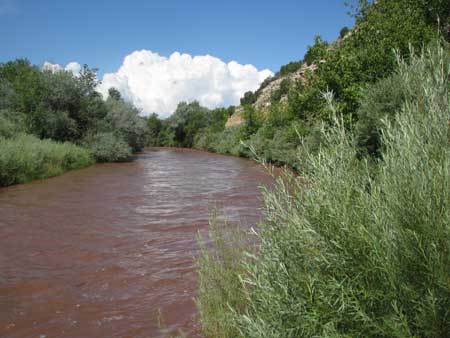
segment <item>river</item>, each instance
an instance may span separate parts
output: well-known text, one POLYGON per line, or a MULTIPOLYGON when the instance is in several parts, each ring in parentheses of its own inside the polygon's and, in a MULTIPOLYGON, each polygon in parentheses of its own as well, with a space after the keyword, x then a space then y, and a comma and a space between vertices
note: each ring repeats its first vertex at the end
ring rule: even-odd
POLYGON ((261 217, 261 196, 259 186, 272 183, 272 179, 260 165, 248 160, 191 150, 171 149, 148 149, 131 163, 98 164, 86 169, 70 172, 58 177, 0 189, 0 337, 16 338, 103 337, 163 337, 157 321, 160 312, 170 333, 181 329, 190 337, 197 337, 196 311, 194 301, 197 285, 194 258, 198 252, 197 233, 207 234, 209 214, 215 208, 230 221, 253 226, 261 217))

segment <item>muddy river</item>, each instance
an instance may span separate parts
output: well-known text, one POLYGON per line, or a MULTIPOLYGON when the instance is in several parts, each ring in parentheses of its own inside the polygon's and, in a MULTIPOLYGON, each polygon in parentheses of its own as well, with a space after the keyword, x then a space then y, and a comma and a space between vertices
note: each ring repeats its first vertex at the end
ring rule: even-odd
POLYGON ((207 233, 209 215, 215 207, 230 221, 248 225, 254 225, 261 217, 261 196, 259 186, 273 181, 264 169, 256 163, 242 159, 189 150, 169 149, 148 149, 131 163, 101 164, 46 180, 0 189, 0 337, 18 338, 101 337, 163 337, 157 318, 163 316, 166 329, 171 332, 181 329, 190 337, 197 337, 196 310, 194 302, 197 287, 194 256, 198 253, 197 235, 207 233))

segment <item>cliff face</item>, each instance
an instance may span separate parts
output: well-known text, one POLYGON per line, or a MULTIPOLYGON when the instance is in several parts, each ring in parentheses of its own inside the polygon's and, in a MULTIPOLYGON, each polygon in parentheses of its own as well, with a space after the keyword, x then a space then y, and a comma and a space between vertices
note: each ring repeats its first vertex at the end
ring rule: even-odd
MULTIPOLYGON (((260 92, 256 101, 253 105, 255 109, 263 112, 269 109, 272 103, 272 96, 276 91, 280 89, 281 85, 284 80, 288 80, 292 84, 300 82, 305 82, 306 78, 305 73, 308 71, 314 71, 317 67, 315 64, 311 65, 303 64, 301 68, 294 72, 283 76, 276 76, 270 83, 260 90, 260 92)), ((228 120, 226 124, 226 128, 233 126, 242 124, 244 120, 242 116, 243 109, 242 106, 237 106, 235 112, 228 120)), ((287 94, 281 96, 280 101, 282 102, 287 99, 287 94)))
MULTIPOLYGON (((262 90, 256 101, 253 106, 257 109, 261 109, 263 110, 271 106, 272 98, 272 94, 280 88, 282 82, 287 79, 292 84, 299 82, 305 83, 305 72, 310 71, 314 71, 317 67, 314 65, 307 66, 309 65, 304 64, 300 69, 294 72, 278 78, 273 81, 266 87, 262 90)), ((287 95, 282 95, 281 100, 285 99, 287 95)))
POLYGON ((244 121, 242 117, 242 114, 243 110, 242 106, 237 106, 233 115, 229 117, 225 125, 226 128, 232 127, 233 126, 242 124, 244 121))

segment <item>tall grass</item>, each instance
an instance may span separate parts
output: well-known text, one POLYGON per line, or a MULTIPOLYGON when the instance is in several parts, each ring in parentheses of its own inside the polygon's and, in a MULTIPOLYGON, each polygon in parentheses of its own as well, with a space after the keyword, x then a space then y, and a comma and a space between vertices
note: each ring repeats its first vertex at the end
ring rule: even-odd
MULTIPOLYGON (((380 160, 373 169, 365 159, 359 159, 353 135, 345 129, 338 113, 333 110, 334 126, 322 128, 322 144, 318 153, 307 154, 303 166, 304 183, 291 176, 279 181, 276 190, 265 192, 266 219, 259 229, 260 244, 256 260, 250 260, 244 250, 230 267, 226 259, 210 259, 211 251, 204 250, 200 272, 201 289, 198 300, 202 316, 202 322, 207 337, 285 338, 296 337, 450 337, 450 149, 449 145, 450 91, 450 64, 449 51, 440 46, 431 48, 405 62, 399 59, 398 73, 413 96, 408 96, 394 121, 384 121, 381 139, 383 146, 380 160), (204 307, 218 311, 201 311, 204 307), (239 295, 240 301, 236 304, 235 295, 239 295)), ((224 246, 219 240, 218 255, 228 255, 233 241, 224 246)))
POLYGON ((70 143, 61 143, 49 140, 41 140, 33 136, 24 134, 21 134, 13 138, 0 138, 0 186, 6 186, 30 181, 34 179, 39 179, 59 175, 69 170, 85 167, 93 163, 91 156, 89 151, 85 149, 70 143))

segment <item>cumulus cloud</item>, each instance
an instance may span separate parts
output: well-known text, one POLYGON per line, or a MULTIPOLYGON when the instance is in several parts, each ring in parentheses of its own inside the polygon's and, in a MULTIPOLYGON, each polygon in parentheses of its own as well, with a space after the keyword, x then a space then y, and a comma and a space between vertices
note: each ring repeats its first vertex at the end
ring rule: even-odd
POLYGON ((55 72, 63 70, 71 72, 74 76, 79 76, 79 73, 81 69, 82 68, 80 64, 76 62, 71 62, 69 63, 64 67, 58 64, 55 64, 45 61, 41 69, 48 71, 55 72))
POLYGON ((196 56, 176 52, 169 56, 165 57, 147 50, 141 50, 132 53, 125 57, 123 63, 117 72, 104 74, 101 85, 97 89, 106 98, 108 94, 108 89, 114 87, 119 90, 124 98, 132 102, 147 115, 154 112, 163 117, 170 115, 175 110, 178 103, 182 101, 191 101, 196 100, 208 108, 214 108, 220 106, 236 105, 245 92, 251 90, 256 90, 264 79, 274 74, 268 69, 260 71, 252 65, 243 65, 233 61, 226 63, 219 59, 210 55, 196 56))
MULTIPOLYGON (((126 56, 120 68, 115 73, 106 73, 97 89, 106 100, 109 88, 113 87, 117 89, 127 101, 131 102, 146 115, 156 113, 165 118, 174 112, 179 102, 184 101, 190 102, 196 100, 202 105, 209 108, 224 107, 231 105, 237 105, 245 92, 256 90, 264 79, 274 74, 269 69, 259 70, 252 65, 243 65, 233 61, 226 63, 218 58, 209 55, 199 56, 193 56, 176 52, 167 57, 162 56, 147 50, 140 50, 126 56)), ((42 69, 54 72, 64 70, 72 72, 76 77, 82 66, 76 62, 71 62, 64 67, 58 64, 45 62, 42 69)))

